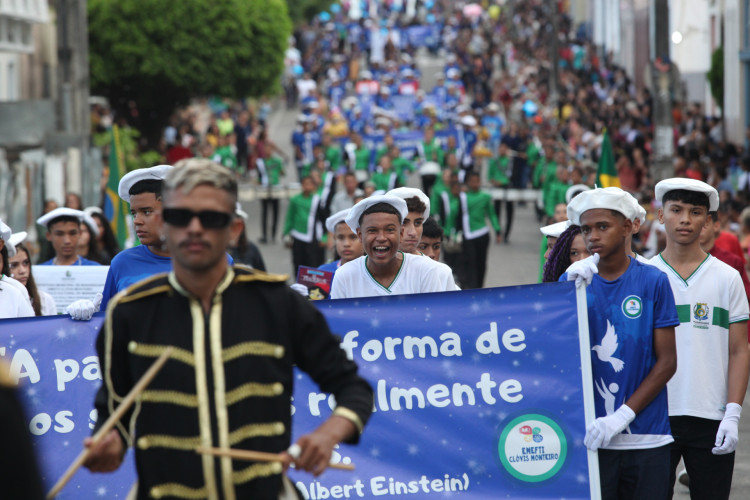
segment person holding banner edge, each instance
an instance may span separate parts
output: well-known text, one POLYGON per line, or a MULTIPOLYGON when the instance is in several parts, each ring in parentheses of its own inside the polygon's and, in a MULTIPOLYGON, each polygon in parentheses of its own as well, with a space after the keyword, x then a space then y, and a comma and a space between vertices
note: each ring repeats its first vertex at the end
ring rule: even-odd
POLYGON ((226 264, 226 245, 241 227, 234 215, 238 185, 229 171, 206 160, 192 160, 171 172, 165 180, 163 217, 165 240, 173 259, 173 271, 138 283, 113 299, 96 345, 102 364, 104 400, 98 397, 99 423, 106 419, 135 380, 150 365, 154 353, 175 345, 176 351, 142 396, 139 411, 129 410, 120 425, 95 447, 87 440, 91 454, 85 465, 93 471, 110 471, 119 467, 125 447, 135 433, 138 498, 191 495, 206 498, 278 498, 288 483, 281 471, 293 461, 297 467, 318 475, 326 469, 334 446, 341 441, 356 442, 373 408, 373 395, 369 384, 357 374, 357 366, 347 358, 319 311, 284 285, 285 278, 226 264), (299 458, 288 456, 284 463, 255 463, 248 467, 243 463, 194 453, 195 446, 248 449, 277 453, 289 448, 291 417, 289 409, 295 364, 313 377, 323 391, 334 393, 338 405, 331 416, 313 432, 298 438, 299 458), (253 329, 236 327, 252 323, 253 329))
POLYGON ((580 225, 586 246, 593 256, 573 264, 559 280, 576 280, 577 287, 587 283, 588 316, 591 339, 596 419, 587 425, 584 443, 589 449, 598 451, 602 499, 664 499, 669 491, 669 462, 671 435, 668 413, 666 384, 676 371, 677 363, 674 330, 679 323, 673 295, 667 277, 657 269, 639 262, 627 254, 626 242, 633 229, 633 219, 638 215, 627 194, 619 188, 599 188, 579 194, 568 206, 567 213, 572 224, 580 225), (587 274, 593 267, 599 272, 587 274))

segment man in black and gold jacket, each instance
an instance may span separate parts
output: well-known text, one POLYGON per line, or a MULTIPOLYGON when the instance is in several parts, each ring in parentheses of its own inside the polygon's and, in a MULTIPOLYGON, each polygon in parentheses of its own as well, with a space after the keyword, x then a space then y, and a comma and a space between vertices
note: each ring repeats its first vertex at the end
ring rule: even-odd
POLYGON ((334 445, 342 441, 356 442, 373 408, 372 387, 357 374, 357 366, 345 356, 321 313, 285 284, 285 278, 226 264, 227 243, 241 231, 241 222, 233 217, 238 187, 230 171, 207 160, 190 160, 176 167, 165 180, 163 214, 165 239, 173 260, 173 271, 135 284, 112 300, 97 345, 105 382, 95 403, 102 423, 166 347, 175 347, 170 359, 114 430, 95 446, 87 439, 92 452, 85 465, 93 471, 110 471, 118 468, 127 445, 135 446, 139 498, 278 499, 284 489, 282 469, 294 460, 295 466, 318 475, 328 466, 334 445), (323 391, 333 393, 338 404, 332 415, 313 432, 299 438, 300 456, 282 463, 243 462, 195 453, 197 447, 235 448, 280 453, 289 448, 291 432, 291 397, 293 390, 293 364, 309 374, 323 391))

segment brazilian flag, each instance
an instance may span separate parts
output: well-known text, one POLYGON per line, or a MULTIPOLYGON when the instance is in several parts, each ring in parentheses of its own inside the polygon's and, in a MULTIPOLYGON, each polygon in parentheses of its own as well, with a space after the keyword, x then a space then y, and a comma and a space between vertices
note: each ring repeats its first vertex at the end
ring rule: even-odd
POLYGON ((104 210, 105 216, 109 219, 110 224, 119 244, 120 248, 126 248, 126 243, 128 239, 128 229, 126 219, 126 215, 128 212, 128 205, 118 196, 118 188, 120 180, 126 173, 125 164, 120 141, 120 133, 117 125, 113 125, 111 129, 111 141, 109 157, 109 174, 106 189, 106 194, 104 201, 104 210))
POLYGON ((611 142, 608 131, 604 130, 604 134, 601 149, 601 155, 599 159, 597 171, 597 186, 602 188, 611 187, 621 187, 618 174, 615 168, 615 164, 614 155, 611 142))

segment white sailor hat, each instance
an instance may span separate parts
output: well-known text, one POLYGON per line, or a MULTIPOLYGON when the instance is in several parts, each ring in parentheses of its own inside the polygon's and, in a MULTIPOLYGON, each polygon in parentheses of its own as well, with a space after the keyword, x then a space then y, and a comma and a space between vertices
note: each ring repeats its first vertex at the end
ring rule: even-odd
POLYGON ((582 192, 577 196, 571 200, 567 207, 567 215, 572 224, 580 225, 580 218, 583 213, 589 210, 596 209, 604 209, 617 211, 622 214, 628 219, 632 220, 637 217, 637 212, 630 198, 632 198, 628 193, 617 187, 609 187, 605 188, 598 188, 582 192))
POLYGON ((8 257, 14 257, 16 252, 15 247, 11 242, 12 231, 10 227, 5 224, 1 219, 0 222, 0 238, 5 242, 5 246, 8 250, 8 257))
POLYGON ((477 125, 477 121, 475 117, 471 115, 465 115, 460 118, 461 123, 466 126, 471 127, 475 126, 477 125))
POLYGON ((103 215, 103 211, 100 207, 96 206, 92 206, 84 208, 83 212, 89 215, 93 215, 95 213, 102 215, 103 215))
POLYGON ((555 223, 539 228, 543 235, 550 237, 559 238, 562 233, 571 225, 571 221, 563 221, 561 222, 555 223))
POLYGON ((424 192, 419 189, 415 188, 404 187, 400 187, 391 190, 386 193, 389 195, 396 196, 406 201, 406 200, 414 197, 418 197, 425 205, 426 207, 423 213, 423 218, 426 219, 429 217, 430 211, 430 200, 424 192))
POLYGON ((349 213, 346 217, 345 222, 355 233, 360 226, 360 218, 367 209, 379 203, 385 203, 394 207, 401 215, 400 219, 401 224, 408 214, 408 209, 405 201, 399 197, 386 194, 384 195, 373 195, 360 201, 351 208, 349 213))
POLYGON ((130 189, 137 183, 144 180, 158 180, 163 181, 169 172, 173 167, 170 165, 159 165, 149 168, 143 168, 132 171, 123 176, 120 181, 118 187, 118 194, 121 199, 130 204, 130 189))
POLYGON ((48 228, 49 224, 56 219, 62 217, 72 217, 77 219, 82 222, 84 217, 84 212, 70 208, 66 207, 61 207, 53 210, 45 214, 38 218, 36 222, 40 225, 48 228))
POLYGON ((584 191, 590 190, 590 187, 584 184, 577 184, 568 188, 565 195, 566 199, 566 203, 570 203, 571 200, 577 195, 584 191))
POLYGON ((454 68, 449 68, 446 73, 449 78, 454 78, 460 76, 460 72, 458 69, 454 68))
POLYGON ((349 213, 351 209, 347 208, 336 213, 328 217, 325 222, 325 226, 328 232, 335 233, 335 229, 338 224, 342 222, 346 222, 346 218, 349 213))
MULTIPOLYGON (((27 231, 20 231, 20 232, 12 234, 9 239, 8 244, 13 247, 13 251, 15 252, 15 247, 25 241, 28 235, 27 231)), ((9 251, 10 254, 10 248, 9 251)))
POLYGON ((85 223, 88 227, 90 231, 94 238, 99 237, 99 230, 98 226, 96 222, 90 214, 84 211, 83 212, 83 216, 81 222, 85 223))
POLYGON ((677 190, 684 190, 693 191, 705 194, 709 200, 709 212, 717 211, 719 206, 719 198, 717 190, 708 184, 694 179, 686 178, 671 178, 663 180, 656 184, 655 189, 656 197, 658 201, 663 202, 663 197, 668 191, 677 190))
POLYGON ((629 193, 628 193, 630 200, 634 207, 636 214, 633 219, 634 223, 636 219, 641 223, 639 224, 644 224, 646 221, 647 212, 640 204, 636 198, 629 193))
POLYGON ((236 202, 235 213, 236 215, 247 221, 249 217, 247 213, 243 210, 239 201, 236 202))

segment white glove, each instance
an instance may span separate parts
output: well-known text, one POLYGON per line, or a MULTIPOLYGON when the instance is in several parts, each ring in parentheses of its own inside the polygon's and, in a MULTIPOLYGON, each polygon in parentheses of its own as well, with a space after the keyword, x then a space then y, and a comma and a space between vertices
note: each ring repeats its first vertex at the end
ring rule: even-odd
POLYGON ((620 408, 613 413, 604 417, 599 417, 589 424, 586 430, 586 434, 584 439, 584 443, 587 448, 593 451, 608 445, 614 436, 622 432, 635 418, 635 414, 631 408, 624 404, 620 408))
POLYGON ((721 421, 716 437, 715 446, 712 450, 712 454, 719 455, 728 454, 734 452, 738 442, 738 426, 742 407, 736 403, 728 403, 726 406, 725 416, 721 421))
POLYGON ((94 313, 99 311, 103 297, 101 293, 97 293, 93 301, 82 299, 75 301, 66 307, 66 312, 75 320, 82 320, 87 321, 91 319, 94 313))
POLYGON ((301 295, 305 298, 308 298, 309 291, 307 287, 306 286, 299 283, 295 283, 291 285, 290 284, 290 288, 301 295))
POLYGON ((572 263, 566 270, 568 282, 569 281, 575 280, 576 287, 580 287, 583 284, 588 285, 592 282, 594 274, 598 274, 598 265, 600 258, 599 254, 598 253, 579 261, 572 263))

